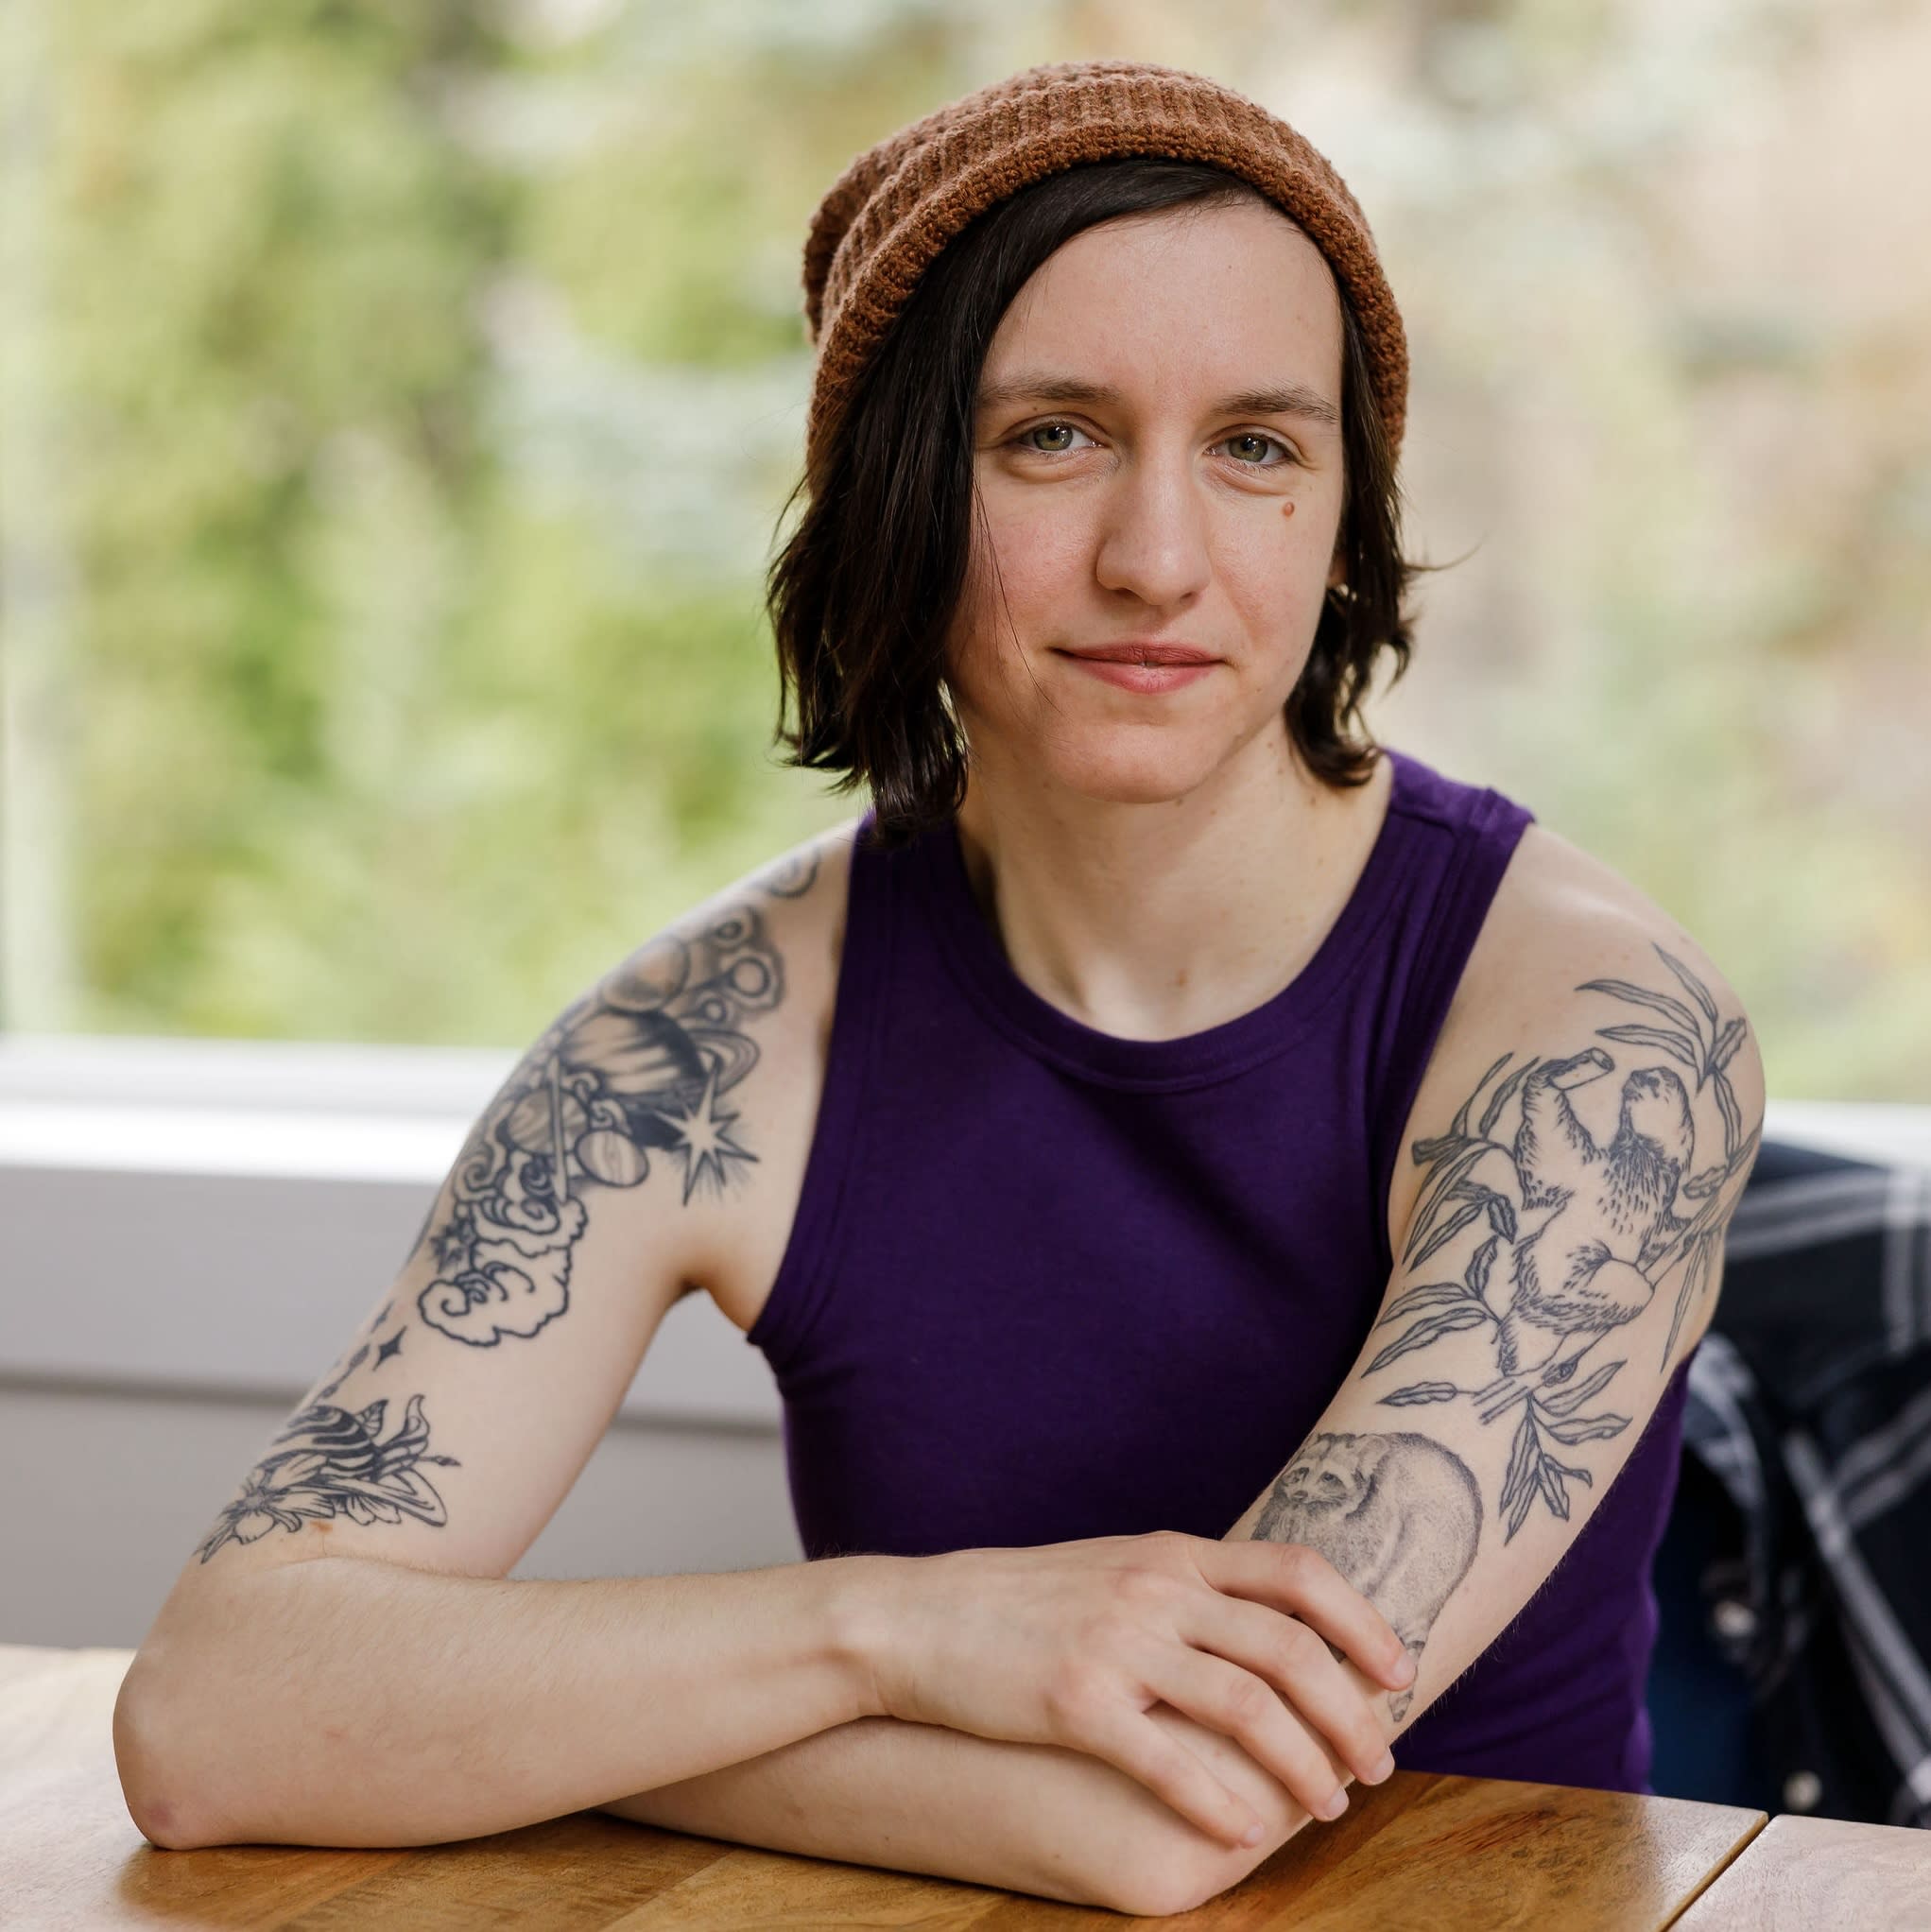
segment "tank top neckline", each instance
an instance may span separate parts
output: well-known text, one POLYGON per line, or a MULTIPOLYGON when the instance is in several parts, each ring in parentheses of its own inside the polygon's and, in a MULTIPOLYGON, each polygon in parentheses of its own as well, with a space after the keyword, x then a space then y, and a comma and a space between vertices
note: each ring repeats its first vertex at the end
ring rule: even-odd
POLYGON ((964 992, 1002 1033, 1036 1057, 1092 1082, 1139 1090, 1172 1090, 1224 1081, 1289 1048, 1309 1033, 1400 898, 1397 880, 1405 856, 1400 822, 1412 807, 1421 773, 1410 756, 1384 745, 1393 769, 1384 817, 1353 889, 1314 952, 1288 984, 1255 1007, 1203 1030, 1162 1040, 1141 1040, 1109 1034, 1060 1010, 1021 980, 979 910, 967 872, 955 817, 916 846, 914 866, 945 960, 964 992))

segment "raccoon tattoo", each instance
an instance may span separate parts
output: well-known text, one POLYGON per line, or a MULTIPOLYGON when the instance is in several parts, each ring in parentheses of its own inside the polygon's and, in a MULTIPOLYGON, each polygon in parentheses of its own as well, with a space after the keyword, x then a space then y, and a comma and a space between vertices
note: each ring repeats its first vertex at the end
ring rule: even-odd
MULTIPOLYGON (((1275 1480, 1251 1533, 1251 1539, 1301 1544, 1317 1551, 1386 1617, 1416 1665, 1438 1613, 1474 1561, 1483 1518, 1478 1483, 1466 1465, 1449 1450, 1419 1433, 1323 1433, 1316 1435, 1275 1480)), ((1390 1713, 1398 1723, 1404 1718, 1414 1693, 1413 1684, 1390 1697, 1390 1713)))

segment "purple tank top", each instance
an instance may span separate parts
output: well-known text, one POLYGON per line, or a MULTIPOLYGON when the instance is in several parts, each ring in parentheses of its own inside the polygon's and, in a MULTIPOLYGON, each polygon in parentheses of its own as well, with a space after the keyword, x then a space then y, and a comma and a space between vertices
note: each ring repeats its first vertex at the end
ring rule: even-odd
MULTIPOLYGON (((1197 1034, 1151 1043, 1106 1035, 1061 1012, 1025 986, 977 911, 952 821, 895 854, 857 839, 823 1095, 791 1235, 768 1301, 746 1339, 766 1354, 782 1395, 790 1494, 807 1557, 1016 1546, 1167 1528, 1220 1539, 1279 1473, 1341 1385, 1377 1315, 1392 1266, 1385 1215, 1401 1133, 1460 975, 1529 811, 1394 750, 1388 816, 1352 897, 1299 976, 1262 1006, 1197 1034)), ((1652 1743, 1643 1696, 1658 1615, 1649 1575, 1676 1483, 1686 1360, 1629 1460, 1544 1587, 1396 1746, 1405 1768, 1647 1791, 1652 1743)))

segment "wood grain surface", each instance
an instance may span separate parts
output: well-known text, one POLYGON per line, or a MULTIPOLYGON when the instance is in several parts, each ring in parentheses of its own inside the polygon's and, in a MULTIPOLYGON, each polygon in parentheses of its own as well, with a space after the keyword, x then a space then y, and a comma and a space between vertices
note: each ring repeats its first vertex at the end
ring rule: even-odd
POLYGON ((1931 1833, 1857 1822, 1784 1814, 1773 1819, 1751 1840, 1745 1854, 1728 1867, 1678 1921, 1677 1932, 1810 1932, 1821 1927, 1858 1928, 1858 1932, 1931 1932, 1931 1833))
POLYGON ((1247 1879, 1190 1914, 1147 1922, 998 1889, 729 1844, 587 1812, 459 1843, 388 1851, 241 1846, 176 1853, 154 1848, 136 1831, 124 1804, 112 1752, 112 1707, 131 1651, 0 1647, 0 1923, 22 1932, 110 1932, 110 1928, 393 1928, 405 1932, 527 1924, 546 1928, 919 1927, 923 1932, 1144 1924, 1306 1932, 1485 1932, 1509 1925, 1547 1932, 1769 1932, 1769 1927, 1931 1928, 1931 1834, 1765 1815, 1751 1810, 1582 1788, 1400 1771, 1382 1787, 1356 1788, 1341 1820, 1302 1832, 1247 1879))

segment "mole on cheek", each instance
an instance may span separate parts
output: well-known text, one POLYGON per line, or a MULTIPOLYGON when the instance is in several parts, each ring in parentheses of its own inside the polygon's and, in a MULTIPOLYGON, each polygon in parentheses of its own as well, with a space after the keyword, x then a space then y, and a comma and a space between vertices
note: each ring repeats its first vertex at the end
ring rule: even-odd
POLYGON ((1283 516, 1291 516, 1295 509, 1294 501, 1290 500, 1283 504, 1283 516))

